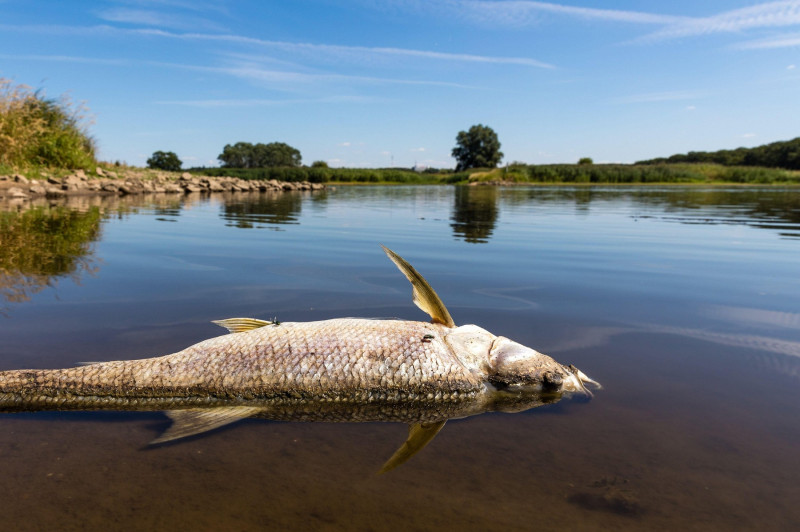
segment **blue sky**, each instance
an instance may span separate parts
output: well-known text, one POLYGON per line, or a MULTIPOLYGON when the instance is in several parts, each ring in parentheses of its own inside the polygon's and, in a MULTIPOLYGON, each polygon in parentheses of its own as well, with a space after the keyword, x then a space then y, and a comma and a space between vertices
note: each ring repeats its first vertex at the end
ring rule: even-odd
POLYGON ((575 162, 586 155, 598 162, 627 162, 680 152, 752 146, 800 136, 800 0, 763 1, 745 0, 673 0, 669 2, 627 0, 551 2, 497 0, 297 0, 287 1, 143 0, 70 1, 0 0, 0 76, 44 90, 49 97, 68 93, 89 106, 101 159, 140 165, 156 150, 175 151, 187 166, 213 166, 225 143, 283 141, 301 150, 304 164, 323 159, 333 166, 455 166, 450 154, 457 132, 480 122, 498 132, 506 162, 550 163, 575 162))

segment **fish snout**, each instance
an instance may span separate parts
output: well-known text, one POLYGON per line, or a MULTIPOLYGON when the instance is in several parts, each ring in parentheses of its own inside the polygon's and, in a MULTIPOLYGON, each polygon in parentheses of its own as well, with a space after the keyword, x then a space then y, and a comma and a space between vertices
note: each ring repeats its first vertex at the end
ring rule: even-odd
POLYGON ((579 391, 583 393, 588 397, 592 397, 593 395, 591 391, 587 386, 588 385, 597 390, 602 389, 602 385, 598 382, 592 379, 572 364, 563 367, 569 375, 569 384, 565 383, 565 389, 570 389, 570 391, 579 391))

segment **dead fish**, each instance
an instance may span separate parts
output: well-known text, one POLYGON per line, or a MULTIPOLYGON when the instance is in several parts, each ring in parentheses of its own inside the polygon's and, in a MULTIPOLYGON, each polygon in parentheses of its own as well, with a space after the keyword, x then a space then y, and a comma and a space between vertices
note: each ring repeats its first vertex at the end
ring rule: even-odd
POLYGON ((384 251, 413 285, 413 302, 431 317, 431 322, 345 318, 311 322, 281 322, 242 317, 215 321, 230 333, 204 341, 176 353, 148 359, 96 363, 65 369, 39 370, 15 370, 0 372, 0 411, 125 409, 129 410, 165 410, 174 423, 152 443, 161 443, 201 433, 253 416, 291 419, 304 411, 306 419, 373 420, 383 418, 406 421, 410 426, 408 439, 383 467, 382 472, 400 465, 427 444, 449 419, 497 409, 511 411, 551 402, 569 394, 592 395, 584 385, 600 385, 573 366, 562 365, 547 355, 473 325, 456 326, 444 304, 425 279, 401 257, 384 246, 384 251))

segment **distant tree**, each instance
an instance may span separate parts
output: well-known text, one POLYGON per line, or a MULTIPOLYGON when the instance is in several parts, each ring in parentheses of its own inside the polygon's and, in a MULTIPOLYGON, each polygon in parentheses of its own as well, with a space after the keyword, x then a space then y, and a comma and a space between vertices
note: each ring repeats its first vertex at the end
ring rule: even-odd
POLYGON ((320 160, 316 160, 318 161, 314 161, 311 165, 312 168, 327 168, 329 167, 328 162, 320 160))
POLYGON ((301 162, 301 154, 298 150, 284 143, 276 142, 265 144, 261 143, 255 144, 244 142, 239 142, 233 145, 226 145, 218 158, 222 163, 224 167, 239 168, 295 167, 299 166, 301 162))
POLYGON ((593 163, 593 159, 589 157, 583 157, 579 159, 578 164, 579 165, 592 165, 593 163))
POLYGON ((496 133, 490 127, 479 124, 473 126, 467 131, 460 131, 456 138, 456 146, 452 151, 452 155, 457 161, 456 171, 461 171, 472 168, 495 168, 504 155, 500 150, 500 143, 496 133))
POLYGON ((217 157, 224 167, 239 168, 249 168, 252 160, 253 145, 251 143, 239 142, 233 145, 224 145, 223 152, 217 157))
POLYGON ((182 166, 182 162, 174 152, 155 151, 147 161, 148 168, 170 171, 179 171, 182 166))
POLYGON ((277 142, 266 144, 256 144, 254 147, 254 156, 255 162, 254 167, 298 167, 301 163, 301 152, 285 143, 277 142))

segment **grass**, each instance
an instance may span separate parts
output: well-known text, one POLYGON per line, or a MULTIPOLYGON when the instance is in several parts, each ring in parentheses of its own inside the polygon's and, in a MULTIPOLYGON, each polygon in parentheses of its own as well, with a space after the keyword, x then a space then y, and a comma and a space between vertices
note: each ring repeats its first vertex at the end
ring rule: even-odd
POLYGON ((735 183, 748 184, 800 184, 800 171, 772 168, 741 166, 727 166, 705 163, 696 164, 688 163, 677 164, 634 165, 612 164, 582 165, 566 164, 544 165, 531 165, 517 164, 502 168, 471 171, 465 180, 471 182, 481 182, 496 181, 521 183, 570 184, 725 184, 735 183))
POLYGON ((89 168, 96 164, 94 140, 86 130, 87 119, 85 106, 75 104, 66 96, 56 99, 47 99, 42 91, 34 91, 24 85, 16 85, 10 80, 0 77, 0 166, 16 169, 25 169, 33 167, 47 167, 68 169, 89 168))

